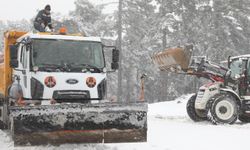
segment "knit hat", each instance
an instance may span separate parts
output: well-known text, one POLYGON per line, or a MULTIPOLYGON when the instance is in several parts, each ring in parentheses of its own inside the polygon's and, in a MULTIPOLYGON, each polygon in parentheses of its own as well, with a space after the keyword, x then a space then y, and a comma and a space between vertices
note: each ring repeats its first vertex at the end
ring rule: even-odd
POLYGON ((50 11, 51 9, 50 5, 46 5, 45 7, 45 11, 46 10, 50 11))

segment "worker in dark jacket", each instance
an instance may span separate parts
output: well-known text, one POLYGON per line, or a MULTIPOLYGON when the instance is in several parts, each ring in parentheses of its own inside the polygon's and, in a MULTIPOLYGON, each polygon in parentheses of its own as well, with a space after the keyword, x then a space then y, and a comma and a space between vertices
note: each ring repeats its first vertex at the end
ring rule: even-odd
POLYGON ((46 5, 44 9, 40 11, 39 12, 36 17, 34 23, 34 28, 40 32, 45 32, 45 28, 48 26, 51 31, 53 31, 53 29, 51 21, 51 16, 50 11, 51 9, 50 5, 46 5))

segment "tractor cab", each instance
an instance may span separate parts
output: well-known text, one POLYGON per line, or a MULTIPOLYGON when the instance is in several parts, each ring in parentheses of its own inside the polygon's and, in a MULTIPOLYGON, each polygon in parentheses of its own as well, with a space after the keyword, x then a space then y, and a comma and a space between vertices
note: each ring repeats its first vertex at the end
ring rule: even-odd
POLYGON ((242 56, 238 56, 229 58, 228 66, 230 69, 230 78, 238 84, 234 84, 237 85, 238 85, 238 92, 240 96, 245 96, 250 95, 249 80, 250 82, 250 55, 240 55, 242 56))

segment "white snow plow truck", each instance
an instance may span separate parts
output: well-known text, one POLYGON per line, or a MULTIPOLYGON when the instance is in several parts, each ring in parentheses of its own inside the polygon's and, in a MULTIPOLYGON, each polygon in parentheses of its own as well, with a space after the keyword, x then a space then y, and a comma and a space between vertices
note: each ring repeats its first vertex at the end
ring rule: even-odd
POLYGON ((195 121, 200 121, 209 120, 216 124, 234 124, 238 119, 242 122, 250 122, 250 55, 244 55, 232 57, 228 57, 228 60, 224 63, 228 64, 226 66, 215 63, 210 61, 205 57, 198 57, 192 56, 192 46, 190 45, 183 48, 179 47, 175 48, 171 48, 160 52, 155 53, 152 57, 153 62, 156 64, 161 71, 168 71, 181 74, 192 75, 199 77, 198 78, 202 77, 210 80, 211 82, 204 85, 200 87, 197 93, 192 96, 189 100, 187 104, 187 112, 190 118, 195 121))
MULTIPOLYGON (((72 35, 45 33, 29 33, 17 31, 9 31, 4 33, 4 61, 0 66, 0 120, 1 128, 10 130, 15 145, 31 145, 50 144, 73 143, 106 143, 129 142, 139 142, 147 140, 147 104, 143 102, 125 103, 107 101, 106 96, 107 91, 106 86, 107 82, 106 77, 107 72, 104 55, 104 46, 99 37, 86 37, 78 35, 72 35)), ((111 66, 112 70, 118 69, 119 51, 113 46, 112 53, 112 62, 111 66)))

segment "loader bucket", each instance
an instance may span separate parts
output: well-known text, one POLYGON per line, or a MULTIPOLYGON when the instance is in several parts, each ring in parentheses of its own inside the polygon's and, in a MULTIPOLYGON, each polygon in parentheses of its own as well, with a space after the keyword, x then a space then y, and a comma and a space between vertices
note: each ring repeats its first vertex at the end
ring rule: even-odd
POLYGON ((192 53, 192 45, 188 45, 190 46, 185 46, 185 48, 178 47, 176 48, 170 48, 163 51, 159 52, 153 54, 152 59, 154 63, 161 71, 165 71, 178 72, 182 71, 186 72, 187 71, 189 66, 192 53))
POLYGON ((49 144, 56 145, 64 143, 110 143, 133 142, 145 142, 147 139, 147 103, 141 103, 125 104, 117 103, 103 103, 101 104, 67 104, 43 106, 23 107, 11 107, 10 110, 11 131, 13 140, 15 145, 40 145, 49 144))

